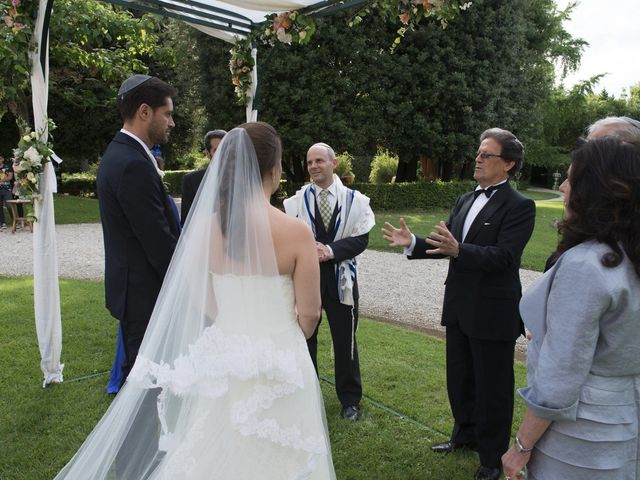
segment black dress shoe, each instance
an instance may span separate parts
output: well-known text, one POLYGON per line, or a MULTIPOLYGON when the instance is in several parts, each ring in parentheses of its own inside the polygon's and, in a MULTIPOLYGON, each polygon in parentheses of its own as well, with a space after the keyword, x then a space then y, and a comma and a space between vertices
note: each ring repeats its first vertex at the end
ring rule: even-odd
POLYGON ((458 443, 452 441, 431 445, 431 450, 436 453, 449 453, 453 452, 462 448, 467 448, 474 449, 474 445, 470 443, 458 443))
POLYGON ((350 405, 352 406, 346 406, 342 408, 341 415, 342 418, 351 421, 355 421, 359 419, 360 415, 359 407, 355 405, 350 405))
POLYGON ((501 468, 486 467, 481 465, 477 470, 474 476, 474 480, 499 480, 501 473, 501 468))

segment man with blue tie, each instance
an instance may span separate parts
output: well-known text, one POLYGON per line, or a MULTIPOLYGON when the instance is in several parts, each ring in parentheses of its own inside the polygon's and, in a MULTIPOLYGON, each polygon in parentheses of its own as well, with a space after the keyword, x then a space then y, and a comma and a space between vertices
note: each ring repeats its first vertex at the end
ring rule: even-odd
POLYGON ((519 272, 521 255, 533 231, 535 220, 535 203, 510 187, 509 181, 522 167, 524 148, 512 132, 497 128, 492 128, 482 133, 475 161, 474 178, 479 184, 475 191, 463 194, 457 200, 446 224, 442 221, 427 238, 414 236, 401 218, 399 229, 388 223, 383 227, 383 235, 390 245, 403 247, 409 259, 450 258, 443 304, 442 323, 446 328, 447 387, 454 423, 450 441, 431 446, 435 453, 449 453, 463 447, 476 448, 481 463, 475 474, 475 480, 499 480, 501 473, 501 456, 509 447, 514 400, 514 377, 513 368, 515 341, 524 331, 518 308, 521 295, 519 272))
MULTIPOLYGON (((321 274, 321 287, 322 305, 326 313, 331 332, 334 347, 336 391, 342 406, 341 417, 355 422, 360 416, 359 404, 362 396, 362 389, 356 335, 358 323, 358 290, 356 257, 367 248, 369 232, 375 223, 375 218, 369 206, 369 198, 356 191, 345 187, 334 172, 337 162, 333 149, 325 143, 316 143, 307 152, 307 167, 312 183, 306 185, 293 196, 283 202, 287 214, 301 219, 307 223, 314 233, 321 274)), ((318 328, 307 341, 312 359, 317 372, 317 340, 318 328)))

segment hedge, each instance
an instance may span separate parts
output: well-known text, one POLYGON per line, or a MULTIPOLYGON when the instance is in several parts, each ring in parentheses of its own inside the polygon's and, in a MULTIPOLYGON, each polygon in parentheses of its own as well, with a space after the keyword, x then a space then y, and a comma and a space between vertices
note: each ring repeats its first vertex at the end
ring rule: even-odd
MULTIPOLYGON (((355 183, 348 186, 368 196, 371 200, 371 207, 375 210, 406 210, 439 208, 450 209, 459 195, 476 187, 476 182, 469 180, 463 181, 444 182, 438 180, 431 182, 423 182, 388 184, 355 183)), ((62 174, 59 190, 62 193, 79 196, 96 196, 96 185, 95 176, 83 173, 75 174, 62 174)), ((166 171, 163 180, 170 194, 174 196, 180 196, 182 179, 190 170, 178 170, 176 171, 166 171)), ((282 181, 282 186, 276 197, 285 198, 291 196, 301 187, 303 183, 282 181)))
MULTIPOLYGON (((441 208, 448 209, 452 208, 457 197, 463 193, 474 189, 478 183, 473 180, 445 182, 437 180, 432 182, 422 182, 387 184, 355 183, 348 186, 361 192, 370 198, 372 210, 404 210, 441 208)), ((292 195, 303 185, 300 183, 291 183, 286 184, 285 190, 288 197, 292 195)))
MULTIPOLYGON (((96 180, 95 175, 84 173, 79 173, 69 174, 63 173, 59 185, 58 192, 76 196, 84 196, 93 197, 97 195, 96 180)), ((177 170, 175 171, 166 171, 164 176, 163 181, 169 193, 173 196, 180 196, 182 181, 183 176, 192 170, 177 170)))
POLYGON ((434 181, 432 182, 422 182, 387 184, 358 183, 351 186, 369 197, 371 201, 371 207, 375 210, 404 210, 442 208, 447 209, 452 208, 458 196, 475 188, 477 182, 471 181, 456 181, 452 182, 434 181))

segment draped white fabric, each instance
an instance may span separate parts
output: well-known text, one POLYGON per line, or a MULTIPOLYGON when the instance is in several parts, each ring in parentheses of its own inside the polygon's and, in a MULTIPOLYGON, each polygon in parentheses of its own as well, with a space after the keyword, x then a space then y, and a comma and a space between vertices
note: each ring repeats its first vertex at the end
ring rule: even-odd
MULTIPOLYGON (((41 359, 41 368, 44 375, 43 387, 50 383, 59 383, 63 381, 63 366, 60 362, 62 338, 56 238, 54 219, 53 193, 57 191, 55 174, 52 164, 47 162, 40 183, 42 199, 34 201, 34 212, 37 220, 34 224, 33 234, 34 266, 34 305, 36 328, 41 359)), ((35 131, 43 131, 41 141, 47 141, 48 65, 48 50, 46 54, 45 69, 41 67, 40 58, 41 46, 43 42, 39 41, 35 50, 31 53, 32 67, 31 78, 35 131)), ((46 0, 39 0, 39 13, 35 23, 34 34, 37 39, 42 38, 46 0)))

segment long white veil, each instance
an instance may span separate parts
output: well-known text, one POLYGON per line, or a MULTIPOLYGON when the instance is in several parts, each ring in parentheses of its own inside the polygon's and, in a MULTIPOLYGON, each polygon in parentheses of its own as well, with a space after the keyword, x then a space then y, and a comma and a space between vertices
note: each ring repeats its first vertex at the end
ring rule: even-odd
MULTIPOLYGON (((246 131, 238 127, 226 135, 204 177, 174 254, 133 369, 127 381, 101 420, 73 458, 55 479, 100 479, 205 478, 198 470, 202 459, 193 453, 201 449, 204 456, 211 445, 224 446, 227 438, 238 434, 293 450, 292 458, 300 454, 292 471, 313 469, 315 459, 329 455, 327 438, 310 435, 295 425, 283 426, 261 414, 276 404, 278 399, 304 387, 315 388, 295 373, 296 360, 286 348, 276 348, 268 338, 258 340, 246 334, 260 329, 261 319, 254 313, 271 309, 282 294, 268 215, 268 203, 265 197, 254 147, 246 131), (232 295, 234 315, 222 315, 221 310, 229 307, 232 295), (229 384, 253 379, 233 390, 229 384), (169 457, 177 467, 168 469, 169 457), (230 289, 224 279, 233 279, 230 289), (225 395, 234 397, 221 402, 225 395), (221 424, 234 423, 227 429, 221 424)), ((218 478, 214 471, 230 471, 233 466, 226 465, 228 454, 220 454, 213 473, 206 478, 218 478)), ((269 455, 269 449, 258 446, 257 450, 269 455)))

